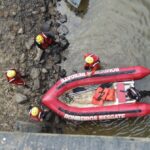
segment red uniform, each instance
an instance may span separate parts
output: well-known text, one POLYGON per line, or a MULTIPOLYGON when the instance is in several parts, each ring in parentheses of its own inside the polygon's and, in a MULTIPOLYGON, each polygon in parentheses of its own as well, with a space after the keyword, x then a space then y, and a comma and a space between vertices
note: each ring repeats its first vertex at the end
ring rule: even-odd
POLYGON ((10 69, 13 70, 17 73, 16 74, 15 76, 11 78, 7 76, 7 73, 5 74, 8 82, 12 84, 19 85, 25 85, 25 82, 21 77, 20 73, 15 70, 16 69, 10 69))
POLYGON ((39 121, 37 122, 42 121, 43 121, 42 116, 41 118, 42 112, 41 108, 40 110, 39 108, 39 112, 38 116, 35 116, 35 117, 31 115, 31 111, 30 109, 29 115, 31 120, 35 121, 39 121))
POLYGON ((87 59, 85 58, 89 56, 93 58, 94 62, 92 64, 86 63, 85 62, 84 68, 87 69, 91 69, 92 73, 92 76, 95 72, 95 71, 100 69, 101 68, 100 64, 100 60, 99 57, 94 54, 90 53, 88 53, 84 55, 84 59, 87 59))
POLYGON ((36 45, 40 48, 44 50, 48 48, 48 47, 54 43, 54 42, 53 38, 55 37, 51 37, 53 36, 49 33, 45 33, 41 32, 43 33, 39 34, 40 35, 44 38, 44 42, 41 44, 40 44, 35 41, 36 45))

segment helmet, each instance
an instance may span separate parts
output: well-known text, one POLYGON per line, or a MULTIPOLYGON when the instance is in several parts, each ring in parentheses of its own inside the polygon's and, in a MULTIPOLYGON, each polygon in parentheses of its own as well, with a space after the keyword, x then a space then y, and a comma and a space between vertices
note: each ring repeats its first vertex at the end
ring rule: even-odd
POLYGON ((39 108, 37 107, 33 107, 31 110, 31 114, 34 118, 35 117, 39 114, 39 108))
POLYGON ((36 41, 39 45, 40 44, 44 42, 44 40, 43 36, 39 34, 39 35, 36 36, 36 41))
POLYGON ((95 61, 94 60, 91 56, 88 56, 85 58, 85 62, 89 64, 91 64, 95 61))
POLYGON ((14 70, 8 70, 7 73, 7 77, 12 78, 16 76, 16 71, 14 70))

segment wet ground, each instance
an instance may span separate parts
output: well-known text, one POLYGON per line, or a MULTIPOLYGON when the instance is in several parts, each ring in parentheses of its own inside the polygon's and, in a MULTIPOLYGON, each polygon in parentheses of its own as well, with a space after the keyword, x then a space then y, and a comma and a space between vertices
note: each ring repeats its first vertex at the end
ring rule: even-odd
MULTIPOLYGON (((68 60, 62 64, 63 68, 67 69, 68 75, 72 73, 74 69, 78 71, 78 72, 83 71, 83 54, 87 52, 92 52, 100 56, 102 64, 104 68, 121 67, 125 67, 135 65, 142 65, 150 68, 149 49, 150 45, 149 38, 150 40, 150 1, 148 0, 102 0, 101 1, 83 0, 84 4, 82 3, 79 10, 75 10, 68 4, 63 1, 57 7, 61 12, 67 14, 68 18, 67 26, 70 32, 67 38, 68 38, 70 42, 70 46, 66 54, 68 60)), ((149 126, 150 118, 148 116, 140 118, 128 119, 109 121, 95 122, 91 122, 82 124, 77 127, 72 125, 68 125, 65 129, 65 133, 72 134, 81 134, 112 135, 127 136, 146 137, 150 137, 150 131, 149 126)), ((150 77, 146 78, 136 82, 136 87, 140 89, 150 89, 149 81, 150 77)), ((148 98, 144 101, 150 102, 148 98)))

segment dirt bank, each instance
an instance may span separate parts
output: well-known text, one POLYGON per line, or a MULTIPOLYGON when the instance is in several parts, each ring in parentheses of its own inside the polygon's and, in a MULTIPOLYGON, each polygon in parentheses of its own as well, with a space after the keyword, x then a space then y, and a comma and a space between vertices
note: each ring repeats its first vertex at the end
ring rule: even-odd
POLYGON ((0 82, 1 87, 0 92, 0 127, 2 131, 12 131, 14 127, 16 120, 28 120, 28 108, 30 104, 39 104, 41 97, 45 91, 55 83, 60 77, 65 75, 66 72, 59 66, 60 62, 65 60, 65 58, 62 54, 64 44, 65 46, 63 33, 62 24, 67 21, 66 16, 61 14, 57 11, 55 7, 56 1, 42 0, 29 0, 31 1, 23 0, 0 0, 0 36, 1 34, 0 43, 0 61, 1 67, 0 73, 1 77, 0 82), (36 47, 32 47, 33 37, 40 32, 42 24, 43 24, 47 21, 50 26, 50 30, 57 34, 58 41, 62 43, 61 48, 56 45, 45 51, 40 50, 36 47), (8 84, 5 78, 4 73, 8 68, 15 68, 19 70, 25 77, 28 87, 15 86, 8 84), (25 104, 21 105, 22 102, 25 102, 25 104), (59 50, 59 52, 55 53, 59 50))

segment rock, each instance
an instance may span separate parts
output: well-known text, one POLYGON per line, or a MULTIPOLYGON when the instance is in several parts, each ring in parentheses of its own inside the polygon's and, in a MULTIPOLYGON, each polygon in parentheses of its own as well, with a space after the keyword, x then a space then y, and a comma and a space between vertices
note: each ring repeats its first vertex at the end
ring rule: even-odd
POLYGON ((64 77, 66 77, 67 72, 65 71, 67 70, 63 69, 59 72, 59 76, 63 78, 64 77))
POLYGON ((36 47, 37 51, 37 54, 35 58, 34 57, 34 61, 35 61, 39 62, 41 59, 43 52, 43 50, 39 49, 41 48, 36 47))
POLYGON ((31 89, 27 88, 23 88, 23 94, 28 95, 26 96, 31 96, 32 92, 31 93, 31 89))
POLYGON ((69 45, 69 43, 67 39, 65 38, 61 38, 60 40, 60 44, 63 50, 67 48, 69 45))
POLYGON ((49 32, 53 22, 54 21, 51 20, 47 21, 42 25, 41 30, 43 32, 49 32))
POLYGON ((13 98, 14 99, 15 99, 18 104, 22 104, 28 101, 28 100, 27 96, 20 93, 16 93, 13 98))
POLYGON ((44 74, 48 72, 46 68, 42 68, 41 72, 42 70, 42 74, 43 72, 44 74))
POLYGON ((60 15, 59 21, 62 23, 68 22, 67 21, 67 15, 60 15))
POLYGON ((56 82, 54 79, 51 79, 49 83, 49 87, 53 86, 56 82))
POLYGON ((46 10, 45 7, 41 7, 40 10, 43 14, 46 10))
POLYGON ((40 73, 40 72, 39 68, 32 68, 30 75, 32 79, 35 79, 39 77, 40 73))
POLYGON ((35 125, 35 123, 25 122, 17 120, 14 126, 14 130, 16 131, 23 132, 30 132, 35 133, 43 131, 42 130, 42 126, 41 125, 36 123, 35 125))
POLYGON ((67 35, 69 32, 68 28, 64 25, 61 25, 57 30, 60 36, 65 35, 67 35))
POLYGON ((60 72, 61 68, 61 66, 55 65, 54 68, 53 73, 55 74, 60 72))
POLYGON ((55 116, 54 122, 55 124, 59 124, 60 120, 58 116, 55 116))
POLYGON ((12 17, 15 17, 17 13, 18 12, 13 11, 11 14, 12 17))
POLYGON ((38 11, 32 11, 33 16, 34 15, 36 15, 40 12, 38 11))
POLYGON ((44 59, 43 59, 38 63, 43 64, 47 61, 44 59))
POLYGON ((34 38, 30 38, 25 44, 27 50, 30 50, 34 42, 34 38))
POLYGON ((53 115, 53 112, 49 111, 45 118, 46 121, 50 121, 53 115))
POLYGON ((51 49, 47 49, 44 51, 48 54, 50 54, 51 53, 51 49))
POLYGON ((22 63, 25 62, 25 53, 23 53, 20 58, 20 62, 22 63))
POLYGON ((9 12, 8 11, 4 11, 4 14, 3 14, 6 19, 9 15, 9 12))
POLYGON ((54 7, 56 5, 57 1, 58 0, 51 0, 51 1, 54 7))
POLYGON ((3 17, 4 15, 4 11, 2 10, 0 10, 0 17, 3 17))
POLYGON ((40 80, 37 78, 36 80, 35 78, 32 89, 34 90, 38 90, 40 87, 40 80))
POLYGON ((44 74, 41 75, 41 80, 45 81, 46 79, 46 75, 44 74))
POLYGON ((56 64, 61 63, 61 55, 59 54, 55 54, 53 57, 53 62, 56 64))
POLYGON ((23 32, 23 28, 21 28, 18 30, 18 34, 23 34, 24 30, 23 32))

